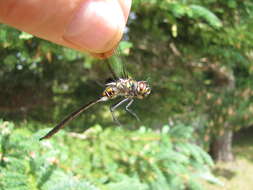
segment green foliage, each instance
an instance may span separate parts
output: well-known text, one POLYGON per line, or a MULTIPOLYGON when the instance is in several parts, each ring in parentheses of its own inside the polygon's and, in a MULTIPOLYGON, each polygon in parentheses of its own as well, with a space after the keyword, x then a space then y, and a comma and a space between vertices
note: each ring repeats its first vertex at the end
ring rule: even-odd
POLYGON ((198 128, 206 129, 206 134, 205 138, 209 140, 213 137, 221 135, 227 130, 232 130, 234 131, 246 126, 252 126, 253 120, 249 115, 253 113, 252 104, 253 85, 252 64, 252 31, 253 5, 252 1, 248 0, 239 3, 236 1, 219 1, 215 0, 201 1, 197 0, 187 1, 163 1, 156 0, 152 1, 134 1, 134 11, 135 16, 130 23, 130 38, 134 45, 133 54, 133 61, 138 60, 138 64, 143 65, 138 68, 146 68, 145 72, 153 78, 152 85, 158 88, 155 91, 161 94, 156 97, 152 97, 155 103, 151 103, 154 110, 167 110, 159 112, 160 119, 169 115, 171 120, 176 123, 179 120, 186 123, 193 123, 200 117, 204 120, 198 128), (153 69, 147 70, 147 63, 149 63, 153 69))
POLYGON ((216 28, 220 28, 222 26, 221 22, 215 14, 206 8, 202 6, 196 5, 192 5, 188 6, 191 8, 192 13, 188 13, 189 15, 190 16, 195 19, 202 19, 206 21, 207 23, 216 28))
MULTIPOLYGON (((249 116, 253 109, 251 103, 253 70, 251 53, 252 49, 253 3, 249 0, 244 1, 239 3, 233 0, 227 1, 209 0, 205 1, 195 0, 186 1, 136 0, 133 4, 132 12, 129 18, 128 32, 126 32, 126 41, 120 44, 121 53, 123 61, 119 57, 113 58, 116 63, 115 70, 122 70, 122 62, 125 62, 133 78, 140 80, 150 79, 153 90, 147 104, 135 104, 136 111, 142 119, 143 124, 154 127, 162 125, 168 121, 168 115, 172 121, 190 124, 200 117, 206 118, 205 125, 209 127, 212 134, 220 134, 222 128, 227 124, 231 130, 237 130, 244 126, 251 126, 252 120, 249 116), (152 110, 146 111, 151 106, 152 110)), ((100 95, 99 88, 90 80, 96 80, 100 84, 112 77, 96 61, 78 52, 46 42, 23 32, 19 32, 2 24, 0 28, 0 70, 1 84, 0 105, 0 114, 9 119, 32 119, 42 121, 52 121, 58 120, 87 101, 100 95)), ((90 117, 84 116, 79 120, 80 124, 86 119, 87 126, 99 122, 104 123, 110 121, 106 109, 102 108, 90 117)), ((134 123, 131 117, 124 117, 124 121, 130 125, 134 123)))
MULTIPOLYGON (((57 167, 57 156, 60 154, 59 149, 60 146, 56 144, 53 148, 52 145, 48 144, 41 144, 36 137, 31 137, 29 132, 25 130, 21 130, 13 131, 13 123, 5 122, 1 121, 0 126, 1 131, 0 138, 1 147, 0 152, 1 161, 0 166, 1 173, 0 184, 0 189, 5 190, 9 189, 11 190, 18 189, 23 190, 48 189, 52 190, 55 189, 79 189, 96 190, 96 188, 87 181, 82 179, 78 179, 77 177, 70 173, 64 171, 57 167)), ((65 150, 62 147, 61 150, 65 150)))
POLYGON ((183 125, 175 127, 164 126, 162 132, 155 132, 144 127, 136 131, 130 131, 119 128, 109 128, 104 130, 98 125, 93 127, 81 134, 73 133, 68 134, 62 131, 53 138, 45 141, 37 141, 47 130, 43 130, 33 135, 28 130, 22 129, 14 129, 13 123, 1 121, 0 126, 1 130, 0 139, 1 148, 0 160, 1 158, 0 168, 1 172, 0 185, 0 189, 8 190, 17 189, 41 190, 52 189, 85 189, 89 190, 104 189, 118 189, 122 190, 133 189, 149 190, 168 189, 201 189, 198 179, 203 175, 207 173, 211 174, 208 167, 213 165, 209 155, 192 142, 192 128, 183 125))
MULTIPOLYGON (((213 0, 180 0, 176 1, 168 0, 134 0, 125 36, 125 41, 119 45, 121 50, 120 56, 114 57, 112 61, 116 72, 120 72, 124 68, 121 63, 125 63, 131 77, 138 80, 148 80, 152 88, 152 94, 146 99, 141 102, 136 101, 132 108, 141 119, 142 124, 158 130, 167 123, 183 123, 195 129, 195 134, 201 136, 197 143, 206 144, 228 131, 235 131, 245 127, 252 126, 253 120, 252 114, 253 81, 252 51, 253 43, 253 0, 240 1, 232 0, 227 1, 213 0)), ((39 39, 31 35, 13 29, 1 23, 0 29, 0 115, 6 119, 17 121, 30 119, 45 122, 58 121, 78 107, 98 97, 103 89, 96 84, 102 84, 112 76, 99 62, 78 52, 39 39)), ((99 105, 100 107, 89 111, 71 124, 73 131, 80 131, 97 123, 105 125, 111 122, 111 116, 106 106, 99 105)), ((209 162, 200 160, 194 150, 198 148, 191 145, 177 144, 187 156, 177 155, 179 160, 186 162, 189 155, 200 163, 209 162)), ((131 116, 124 115, 122 110, 116 113, 126 128, 133 128, 139 126, 131 116)), ((131 182, 137 186, 144 181, 128 177, 131 182)), ((177 183, 182 178, 174 178, 171 183, 177 183)), ((166 179, 158 182, 165 183, 166 179)), ((152 169, 162 167, 159 165, 152 169)), ((159 179, 163 178, 162 172, 159 179)), ((153 183, 152 188, 157 188, 153 183)))

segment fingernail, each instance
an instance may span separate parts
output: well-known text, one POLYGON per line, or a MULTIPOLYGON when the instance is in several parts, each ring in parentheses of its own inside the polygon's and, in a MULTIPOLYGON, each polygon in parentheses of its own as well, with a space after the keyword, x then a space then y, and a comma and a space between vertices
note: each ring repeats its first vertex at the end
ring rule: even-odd
POLYGON ((102 53, 90 53, 92 56, 100 59, 105 59, 113 55, 115 51, 116 47, 106 52, 102 53))
POLYGON ((108 51, 114 47, 109 46, 114 46, 118 42, 113 43, 119 32, 124 26, 124 17, 122 13, 121 9, 118 3, 114 0, 107 1, 97 0, 84 0, 75 14, 73 18, 67 27, 63 36, 64 39, 74 44, 91 52, 98 53, 108 51))

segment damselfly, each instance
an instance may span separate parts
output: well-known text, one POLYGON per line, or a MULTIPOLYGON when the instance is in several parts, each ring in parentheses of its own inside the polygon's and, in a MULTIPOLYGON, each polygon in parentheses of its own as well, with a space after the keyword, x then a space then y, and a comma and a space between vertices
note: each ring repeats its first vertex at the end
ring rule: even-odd
POLYGON ((125 110, 131 114, 138 120, 139 120, 136 114, 131 110, 129 108, 133 102, 135 98, 140 99, 142 99, 149 95, 151 91, 151 89, 146 81, 137 81, 130 78, 125 74, 124 73, 124 77, 116 79, 116 76, 109 64, 108 66, 114 77, 114 81, 107 83, 105 89, 102 93, 100 97, 93 101, 83 106, 77 110, 72 113, 63 120, 55 127, 51 130, 44 136, 39 140, 41 140, 49 138, 59 131, 62 128, 69 122, 76 118, 76 117, 96 104, 100 102, 104 102, 119 97, 124 97, 119 102, 112 106, 110 108, 111 113, 114 121, 116 121, 119 125, 119 123, 114 114, 115 109, 119 107, 121 105, 125 103, 126 105, 125 110))

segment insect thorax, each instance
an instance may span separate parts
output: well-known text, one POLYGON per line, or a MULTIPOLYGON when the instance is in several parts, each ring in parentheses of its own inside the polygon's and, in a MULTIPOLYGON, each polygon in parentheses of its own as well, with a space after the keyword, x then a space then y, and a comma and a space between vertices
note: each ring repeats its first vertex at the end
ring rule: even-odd
POLYGON ((108 83, 105 85, 107 86, 102 95, 105 96, 106 96, 111 99, 115 98, 119 96, 129 97, 133 97, 136 96, 137 82, 137 81, 130 79, 124 79, 120 78, 120 79, 114 82, 108 83))

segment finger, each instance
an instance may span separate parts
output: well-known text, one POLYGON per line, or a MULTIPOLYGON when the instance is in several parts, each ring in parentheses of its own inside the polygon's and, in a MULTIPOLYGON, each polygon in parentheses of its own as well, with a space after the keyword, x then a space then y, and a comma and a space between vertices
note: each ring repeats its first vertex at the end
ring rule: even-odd
POLYGON ((117 0, 53 0, 55 1, 47 0, 24 0, 20 1, 14 0, 0 0, 0 22, 2 22, 34 35, 53 42, 79 50, 89 52, 96 55, 99 54, 105 54, 105 52, 111 52, 121 39, 127 16, 130 8, 125 5, 122 6, 122 2, 117 0))
MULTIPOLYGON (((119 0, 120 5, 124 14, 125 20, 126 23, 129 15, 132 2, 132 0, 119 0)), ((101 58, 103 59, 109 57, 114 54, 117 44, 114 48, 106 52, 102 53, 91 53, 94 57, 101 58)))
POLYGON ((119 2, 121 6, 125 19, 125 21, 126 23, 129 15, 132 2, 132 0, 119 0, 119 2))

